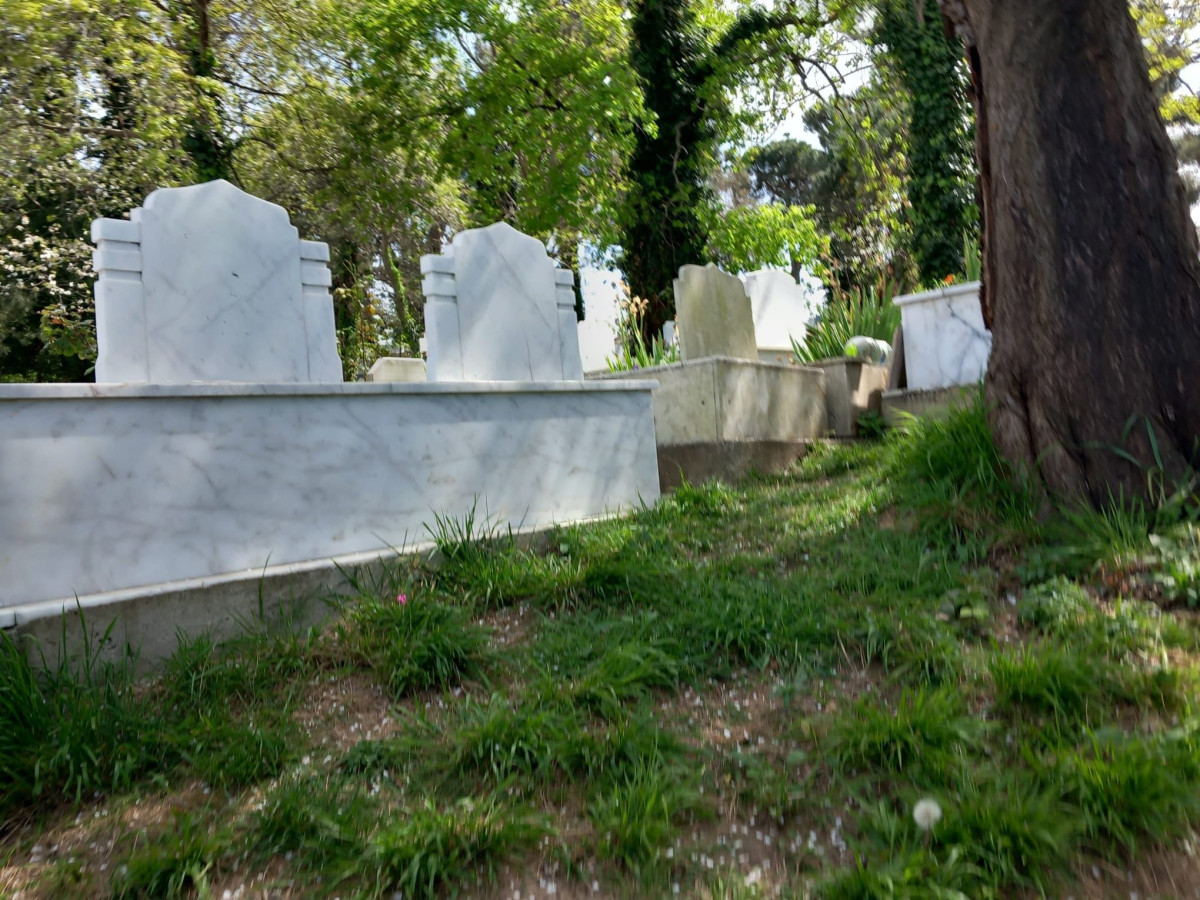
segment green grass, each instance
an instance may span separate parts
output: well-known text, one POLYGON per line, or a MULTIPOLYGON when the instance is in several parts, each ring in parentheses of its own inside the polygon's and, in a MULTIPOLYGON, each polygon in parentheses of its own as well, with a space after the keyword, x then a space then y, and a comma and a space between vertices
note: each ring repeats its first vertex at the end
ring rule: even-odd
POLYGON ((91 644, 84 644, 77 661, 63 660, 53 666, 32 666, 26 653, 5 634, 0 634, 0 811, 39 802, 62 800, 78 802, 86 796, 124 791, 152 777, 160 782, 190 775, 223 787, 237 787, 276 775, 298 746, 289 712, 290 692, 280 684, 310 671, 312 640, 286 632, 274 635, 250 633, 233 648, 217 649, 207 637, 180 641, 179 649, 166 663, 161 678, 146 690, 138 683, 135 658, 126 654, 114 662, 102 659, 91 644))
POLYGON ((527 812, 490 795, 478 800, 464 800, 450 807, 441 808, 427 801, 409 810, 403 818, 391 821, 369 840, 365 853, 364 866, 372 881, 375 893, 400 892, 404 897, 431 898, 442 896, 447 888, 493 877, 498 863, 534 846, 547 831, 545 824, 527 812))
POLYGON ((637 766, 617 779, 599 787, 594 793, 588 808, 588 817, 597 832, 597 854, 602 859, 611 859, 635 873, 656 861, 676 834, 675 823, 688 811, 697 805, 697 797, 659 767, 637 766))
POLYGON ((353 659, 377 672, 397 699, 413 691, 451 686, 483 674, 491 656, 487 631, 473 622, 469 612, 429 597, 399 593, 393 597, 364 599, 349 609, 346 624, 338 628, 339 642, 353 659))
POLYGON ((856 705, 850 715, 841 717, 830 731, 825 748, 837 768, 848 774, 870 772, 885 775, 918 772, 927 780, 939 781, 949 778, 954 772, 957 762, 967 750, 979 745, 985 724, 968 713, 961 693, 955 689, 943 688, 934 690, 905 691, 892 709, 882 706, 878 697, 865 698, 856 705))
POLYGON ((981 396, 942 421, 914 423, 873 443, 817 446, 788 474, 684 486, 654 506, 608 522, 562 527, 530 546, 494 530, 483 512, 433 519, 435 554, 356 577, 335 623, 320 633, 256 629, 231 645, 186 638, 156 678, 138 679, 133 657, 105 664, 89 646, 71 664, 40 670, 0 635, 0 860, 18 869, 37 843, 78 827, 86 841, 64 858, 28 864, 44 895, 191 896, 254 876, 305 896, 406 897, 546 893, 555 880, 564 894, 590 894, 594 883, 613 896, 771 896, 890 897, 1084 896, 1073 874, 1101 856, 1120 869, 1154 848, 1170 853, 1200 822, 1195 663, 1200 634, 1188 611, 1200 556, 1193 526, 1125 506, 1103 514, 1053 513, 991 447, 981 396), (912 818, 922 799, 936 800, 943 816, 927 833, 912 818), (85 842, 130 830, 103 862, 85 842), (168 810, 127 829, 122 818, 148 804, 168 810), (754 875, 755 855, 770 839, 775 869, 754 875))
POLYGON ((229 849, 230 834, 222 828, 213 829, 202 817, 189 812, 176 812, 172 817, 170 825, 156 840, 133 851, 122 859, 113 877, 111 890, 114 898, 179 898, 197 893, 203 896, 208 893, 211 869, 229 849))

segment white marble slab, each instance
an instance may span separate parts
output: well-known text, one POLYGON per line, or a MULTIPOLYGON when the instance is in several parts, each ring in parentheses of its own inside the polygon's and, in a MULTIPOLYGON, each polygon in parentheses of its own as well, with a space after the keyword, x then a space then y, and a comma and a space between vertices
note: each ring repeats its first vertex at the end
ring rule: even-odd
POLYGON ((607 370, 607 362, 617 351, 617 328, 620 317, 620 273, 611 270, 583 269, 580 273, 585 306, 585 319, 578 323, 578 336, 583 372, 602 372, 607 370))
POLYGON ((676 311, 677 332, 682 360, 689 361, 715 356, 723 356, 751 360, 758 359, 751 305, 741 281, 735 276, 726 273, 713 264, 707 266, 683 265, 673 283, 676 311))
POLYGON ((366 382, 383 382, 420 383, 426 381, 426 366, 423 359, 415 358, 391 357, 381 357, 374 362, 366 375, 366 382))
POLYGON ((979 282, 971 282, 930 291, 896 297, 894 302, 901 309, 904 349, 904 361, 908 388, 916 390, 934 389, 975 383, 985 376, 991 345, 991 334, 984 326, 979 296, 979 282))
POLYGON ((420 259, 426 305, 427 369, 429 381, 533 381, 582 380, 583 374, 578 341, 572 271, 557 268, 541 241, 520 232, 503 222, 457 233, 441 255, 426 255, 420 259))
POLYGON ((301 240, 283 208, 247 194, 223 180, 194 186, 155 190, 128 220, 101 219, 94 221, 98 355, 96 372, 97 382, 185 383, 195 381, 288 382, 338 382, 343 378, 336 348, 327 245, 301 240))
POLYGON ((740 276, 751 303, 757 345, 760 359, 766 354, 790 354, 793 338, 799 345, 804 343, 808 322, 815 311, 812 299, 805 287, 797 283, 788 272, 775 269, 763 269, 740 276))
POLYGON ((435 511, 462 517, 474 502, 496 523, 531 526, 586 518, 652 501, 659 495, 650 391, 653 381, 630 384, 428 384, 0 385, 0 608, 80 596, 400 546, 422 539, 435 511))

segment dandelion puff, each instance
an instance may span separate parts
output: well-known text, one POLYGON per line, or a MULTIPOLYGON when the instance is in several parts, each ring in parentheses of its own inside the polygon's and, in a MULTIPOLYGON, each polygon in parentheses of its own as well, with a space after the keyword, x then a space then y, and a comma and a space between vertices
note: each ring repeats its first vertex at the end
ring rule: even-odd
POLYGON ((924 833, 930 831, 942 817, 942 811, 938 803, 932 799, 926 798, 918 801, 913 810, 913 817, 916 824, 924 833))

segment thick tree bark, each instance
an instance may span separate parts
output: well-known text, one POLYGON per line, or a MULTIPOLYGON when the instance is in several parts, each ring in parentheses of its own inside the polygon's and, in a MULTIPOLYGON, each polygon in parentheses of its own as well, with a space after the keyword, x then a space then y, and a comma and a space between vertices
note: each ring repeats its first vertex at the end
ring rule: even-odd
POLYGON ((1124 0, 942 0, 943 11, 966 41, 972 61, 985 224, 984 284, 994 341, 986 383, 993 434, 1002 453, 1038 477, 1053 496, 1104 506, 1119 494, 1155 498, 1149 481, 1169 487, 1200 463, 1200 261, 1196 236, 1177 171, 1176 158, 1157 111, 1138 37, 1124 0))

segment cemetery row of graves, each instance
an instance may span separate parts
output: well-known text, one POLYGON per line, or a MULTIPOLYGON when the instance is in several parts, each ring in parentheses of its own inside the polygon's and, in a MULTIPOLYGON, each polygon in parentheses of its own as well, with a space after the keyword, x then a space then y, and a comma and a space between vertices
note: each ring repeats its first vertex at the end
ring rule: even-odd
POLYGON ((571 272, 557 268, 540 242, 503 224, 458 233, 441 254, 423 257, 427 359, 387 360, 369 383, 343 383, 334 337, 327 247, 301 238, 281 208, 219 182, 154 192, 128 218, 94 223, 98 354, 95 384, 1 384, 0 491, 16 501, 3 519, 0 660, 0 890, 16 896, 791 897, 1192 896, 1200 885, 1190 831, 1200 812, 1200 750, 1194 717, 1200 540, 1179 509, 1120 505, 1104 514, 1051 508, 994 451, 977 382, 989 354, 974 284, 898 298, 904 327, 893 355, 871 341, 849 344, 873 355, 799 363, 772 331, 772 293, 795 288, 762 273, 744 281, 713 266, 683 266, 675 283, 678 363, 584 375, 571 272), (883 410, 923 402, 948 407, 872 440, 847 441, 883 410))
POLYGON ((907 333, 906 384, 895 383, 879 341, 867 341, 875 355, 795 363, 805 333, 799 287, 783 272, 759 272, 741 280, 712 266, 684 265, 675 281, 679 363, 584 376, 571 271, 557 268, 542 243, 503 224, 459 233, 442 254, 423 257, 427 358, 381 360, 368 383, 343 383, 334 330, 328 247, 299 237, 285 210, 221 182, 156 191, 127 218, 94 222, 98 353, 95 384, 0 384, 6 426, 0 482, 15 503, 3 522, 7 584, 0 602, 0 625, 11 627, 58 616, 64 609, 118 607, 139 592, 185 591, 205 579, 255 579, 272 567, 301 567, 419 544, 432 514, 459 518, 478 505, 491 525, 529 529, 616 513, 656 499, 661 489, 679 482, 786 468, 826 433, 853 436, 863 416, 879 418, 886 391, 893 399, 975 383, 986 365, 989 344, 974 285, 899 298, 907 333), (29 479, 29 471, 52 471, 53 478, 29 479))

